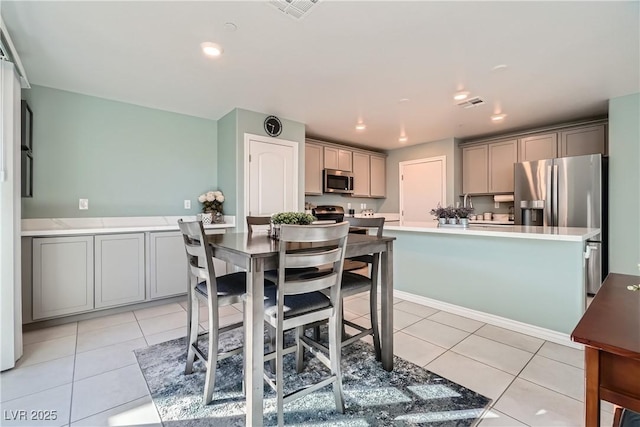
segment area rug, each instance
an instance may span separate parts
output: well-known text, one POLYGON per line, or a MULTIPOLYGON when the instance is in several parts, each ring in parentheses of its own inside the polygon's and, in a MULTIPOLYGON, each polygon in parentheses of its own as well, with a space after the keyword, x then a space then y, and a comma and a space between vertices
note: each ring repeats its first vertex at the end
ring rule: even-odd
MULTIPOLYGON (((372 346, 362 341, 344 348, 341 362, 345 403, 345 414, 336 413, 332 388, 328 386, 284 406, 286 425, 303 426, 359 427, 364 426, 474 426, 489 403, 490 399, 398 357, 394 357, 394 368, 392 372, 386 372, 375 358, 372 346)), ((212 404, 204 405, 202 399, 205 368, 199 361, 194 364, 194 373, 184 375, 186 356, 186 338, 181 338, 134 351, 164 426, 177 427, 208 426, 245 426, 245 401, 242 389, 242 356, 235 356, 219 362, 212 404)), ((327 369, 313 356, 305 357, 305 370, 300 375, 295 372, 294 358, 293 354, 285 356, 285 392, 297 390, 305 384, 317 382, 318 376, 326 375, 327 369)), ((275 393, 265 384, 264 411, 264 426, 277 425, 275 406, 275 393)), ((220 334, 220 346, 226 348, 237 346, 242 340, 242 333, 238 330, 220 334)))

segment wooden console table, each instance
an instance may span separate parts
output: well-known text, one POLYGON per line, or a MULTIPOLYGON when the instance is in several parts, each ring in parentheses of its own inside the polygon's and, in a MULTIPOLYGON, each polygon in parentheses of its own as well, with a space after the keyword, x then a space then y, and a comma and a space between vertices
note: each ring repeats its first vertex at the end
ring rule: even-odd
POLYGON ((600 399, 605 400, 640 413, 640 291, 629 291, 626 286, 640 284, 640 276, 614 274, 610 273, 571 335, 573 341, 585 344, 585 427, 600 426, 600 399))

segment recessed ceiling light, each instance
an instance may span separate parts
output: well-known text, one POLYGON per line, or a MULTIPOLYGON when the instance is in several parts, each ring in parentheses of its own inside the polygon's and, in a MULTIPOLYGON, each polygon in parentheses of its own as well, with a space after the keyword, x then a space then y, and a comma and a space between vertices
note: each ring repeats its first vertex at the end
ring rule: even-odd
POLYGON ((507 115, 505 114, 495 114, 491 116, 491 120, 495 122, 498 122, 504 120, 507 115))
POLYGON ((403 98, 398 101, 400 103, 405 103, 411 101, 407 98, 403 98))
POLYGON ((495 66, 491 69, 494 71, 503 71, 507 69, 509 67, 505 64, 500 64, 495 66))
POLYGON ((403 136, 399 137, 398 141, 402 143, 406 142, 408 141, 408 137, 406 136, 403 136))
POLYGON ((466 91, 459 91, 454 94, 454 100, 459 101, 466 99, 469 96, 470 92, 466 91))
POLYGON ((221 46, 215 43, 209 42, 203 42, 205 43, 201 43, 201 47, 204 54, 208 56, 215 57, 219 57, 223 52, 223 50, 221 46))
POLYGON ((232 22, 227 22, 224 24, 224 28, 226 31, 233 32, 237 30, 237 25, 232 22))
POLYGON ((355 129, 359 131, 362 131, 366 129, 366 125, 364 123, 360 122, 356 124, 355 129))

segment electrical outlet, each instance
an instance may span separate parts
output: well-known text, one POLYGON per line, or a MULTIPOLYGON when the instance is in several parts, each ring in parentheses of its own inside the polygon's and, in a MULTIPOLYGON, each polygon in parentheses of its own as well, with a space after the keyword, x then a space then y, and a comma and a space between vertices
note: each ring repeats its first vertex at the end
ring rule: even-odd
POLYGON ((184 200, 184 209, 191 209, 191 201, 189 200, 184 200))
POLYGON ((88 210, 88 199, 79 199, 79 209, 82 210, 88 210))
POLYGON ((494 202, 494 208, 498 208, 500 207, 499 202, 494 202))

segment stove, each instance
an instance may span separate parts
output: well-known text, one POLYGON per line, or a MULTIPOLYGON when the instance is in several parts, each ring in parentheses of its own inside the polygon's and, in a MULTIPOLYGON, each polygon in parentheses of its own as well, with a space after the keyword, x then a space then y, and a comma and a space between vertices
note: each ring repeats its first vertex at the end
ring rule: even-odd
POLYGON ((334 205, 322 205, 318 206, 312 210, 312 214, 320 221, 331 221, 340 222, 344 221, 344 209, 342 206, 334 205))

